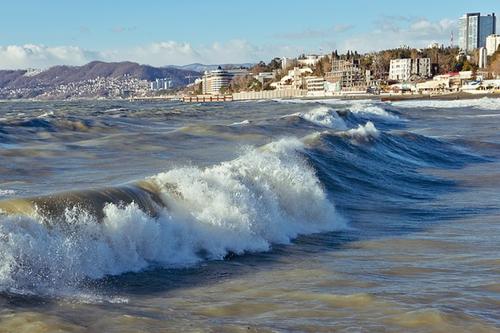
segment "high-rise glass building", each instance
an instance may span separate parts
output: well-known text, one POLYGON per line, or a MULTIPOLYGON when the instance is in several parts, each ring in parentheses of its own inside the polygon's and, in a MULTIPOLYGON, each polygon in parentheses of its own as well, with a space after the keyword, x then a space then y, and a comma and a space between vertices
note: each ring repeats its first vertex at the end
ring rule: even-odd
POLYGON ((479 13, 467 13, 459 19, 459 47, 465 51, 472 51, 478 48, 486 46, 486 37, 496 32, 496 18, 494 13, 483 16, 479 13))

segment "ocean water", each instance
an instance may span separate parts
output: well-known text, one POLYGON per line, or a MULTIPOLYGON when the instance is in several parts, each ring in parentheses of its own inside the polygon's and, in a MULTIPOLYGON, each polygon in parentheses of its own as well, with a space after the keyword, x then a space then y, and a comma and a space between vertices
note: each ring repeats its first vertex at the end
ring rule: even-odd
POLYGON ((0 332, 447 332, 500 332, 500 98, 463 101, 416 101, 385 103, 370 100, 270 101, 195 104, 117 101, 34 102, 0 102, 0 332))

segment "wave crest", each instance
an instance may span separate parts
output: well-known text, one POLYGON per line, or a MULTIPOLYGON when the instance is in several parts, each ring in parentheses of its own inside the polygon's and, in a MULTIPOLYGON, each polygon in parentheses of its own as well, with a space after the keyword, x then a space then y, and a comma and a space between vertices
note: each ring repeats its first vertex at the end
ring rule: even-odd
POLYGON ((134 202, 129 204, 109 203, 104 206, 101 220, 78 207, 67 207, 60 219, 63 223, 51 223, 49 228, 43 216, 0 215, 0 253, 3 259, 0 263, 0 290, 42 290, 46 292, 57 292, 66 286, 73 287, 88 277, 94 279, 130 271, 139 271, 155 264, 166 266, 181 266, 190 265, 204 259, 223 259, 229 252, 240 253, 269 250, 272 243, 287 243, 298 235, 342 228, 345 223, 337 216, 334 206, 329 200, 313 170, 300 155, 304 143, 296 139, 283 139, 256 149, 249 149, 237 159, 206 168, 187 167, 174 169, 157 175, 147 180, 159 188, 159 196, 165 204, 154 217, 147 214, 134 202))
POLYGON ((347 127, 344 121, 338 114, 336 111, 324 106, 320 106, 310 111, 303 113, 299 113, 298 116, 305 120, 318 125, 340 130, 344 130, 348 128, 347 127))

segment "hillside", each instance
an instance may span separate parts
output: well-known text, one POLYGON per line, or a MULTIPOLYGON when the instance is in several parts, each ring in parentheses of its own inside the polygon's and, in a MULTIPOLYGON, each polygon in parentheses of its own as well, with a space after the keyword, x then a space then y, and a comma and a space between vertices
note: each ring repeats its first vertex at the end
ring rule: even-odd
POLYGON ((99 61, 94 61, 82 66, 55 66, 40 72, 29 72, 25 70, 0 70, 0 98, 14 99, 19 98, 45 98, 52 99, 106 97, 112 98, 140 94, 148 94, 149 86, 148 81, 153 81, 158 78, 169 78, 172 82, 172 88, 180 88, 193 81, 193 77, 201 77, 200 73, 196 71, 168 67, 160 68, 129 62, 108 63, 99 61))
POLYGON ((170 77, 174 87, 179 87, 188 84, 188 78, 185 76, 201 76, 198 72, 194 71, 174 68, 158 68, 146 65, 142 65, 131 62, 105 63, 105 62, 95 61, 82 66, 56 66, 42 72, 33 76, 24 76, 25 71, 5 71, 7 70, 0 71, 0 88, 20 89, 21 88, 37 88, 48 87, 65 84, 94 79, 98 77, 105 78, 119 78, 127 76, 141 80, 151 81, 157 78, 170 77))

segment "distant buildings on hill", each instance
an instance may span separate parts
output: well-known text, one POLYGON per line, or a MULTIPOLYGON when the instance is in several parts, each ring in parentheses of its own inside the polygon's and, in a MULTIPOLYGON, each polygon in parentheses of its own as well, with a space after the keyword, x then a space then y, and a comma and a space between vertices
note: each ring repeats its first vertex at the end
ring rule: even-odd
POLYGON ((302 96, 333 96, 346 94, 351 95, 367 93, 379 93, 390 90, 407 91, 422 93, 430 93, 454 91, 467 82, 475 80, 481 81, 489 77, 499 77, 498 72, 487 72, 488 61, 494 61, 491 57, 500 46, 500 35, 496 35, 496 17, 494 13, 483 15, 479 13, 468 13, 459 19, 459 50, 453 47, 453 34, 451 41, 452 48, 447 48, 435 42, 431 43, 426 50, 403 48, 362 55, 350 51, 339 56, 337 51, 321 55, 316 54, 302 55, 296 58, 275 58, 269 64, 257 65, 251 69, 253 74, 244 69, 233 70, 220 68, 205 72, 202 78, 197 81, 197 92, 212 98, 216 95, 231 95, 233 99, 284 98, 302 96), (235 81, 239 76, 243 79, 235 81))
POLYGON ((172 88, 173 86, 172 80, 169 78, 158 78, 154 81, 150 82, 150 89, 154 91, 163 90, 167 90, 172 88))

